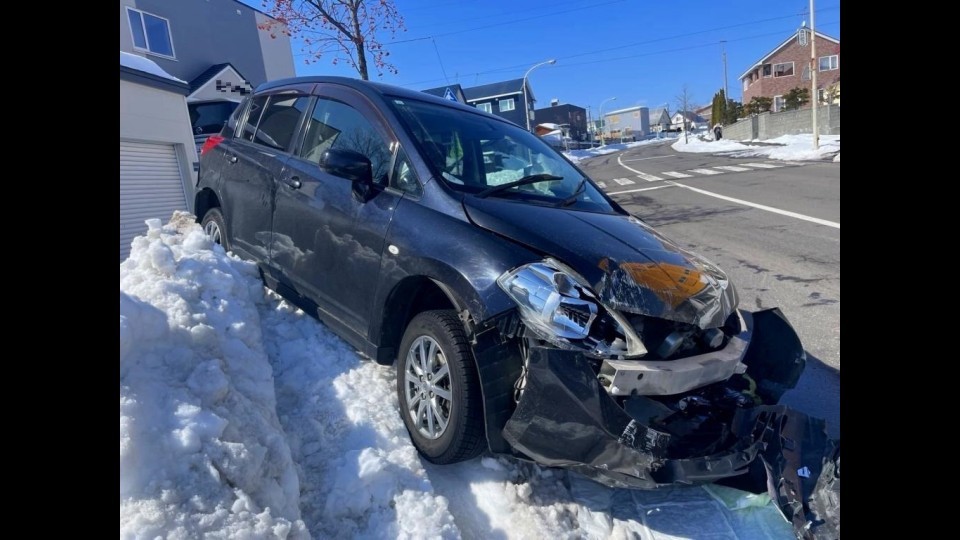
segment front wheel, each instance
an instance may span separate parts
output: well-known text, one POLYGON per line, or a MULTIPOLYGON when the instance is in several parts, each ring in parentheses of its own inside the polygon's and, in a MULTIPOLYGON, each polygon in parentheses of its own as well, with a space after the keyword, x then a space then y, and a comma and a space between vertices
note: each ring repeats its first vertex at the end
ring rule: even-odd
POLYGON ((201 226, 206 234, 216 243, 222 245, 225 250, 229 251, 226 236, 226 228, 224 218, 219 208, 215 207, 208 210, 205 214, 201 222, 201 226))
POLYGON ((416 448, 429 461, 439 464, 455 463, 475 457, 482 451, 485 442, 480 387, 469 344, 462 325, 455 311, 449 310, 426 311, 415 316, 408 326, 402 339, 397 361, 397 388, 401 415, 416 448))

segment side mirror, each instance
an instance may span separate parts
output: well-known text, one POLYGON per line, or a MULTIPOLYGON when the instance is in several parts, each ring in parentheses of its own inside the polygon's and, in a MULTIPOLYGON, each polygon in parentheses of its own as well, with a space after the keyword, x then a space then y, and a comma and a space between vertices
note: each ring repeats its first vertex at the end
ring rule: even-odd
POLYGON ((328 149, 323 154, 319 162, 319 167, 329 174, 349 180, 353 183, 353 193, 361 202, 365 202, 372 197, 373 189, 373 182, 371 161, 364 155, 352 150, 344 149, 328 149))

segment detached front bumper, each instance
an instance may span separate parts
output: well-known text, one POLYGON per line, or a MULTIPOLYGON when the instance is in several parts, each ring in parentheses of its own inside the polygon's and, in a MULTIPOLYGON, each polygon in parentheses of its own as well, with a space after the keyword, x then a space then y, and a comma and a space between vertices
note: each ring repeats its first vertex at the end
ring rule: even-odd
MULTIPOLYGON (((622 405, 601 385, 594 367, 582 353, 543 347, 529 349, 523 394, 501 432, 504 440, 516 451, 541 464, 572 469, 610 487, 651 489, 673 484, 699 484, 733 478, 738 487, 757 492, 768 490, 787 518, 811 531, 824 526, 813 503, 821 473, 835 451, 834 443, 827 438, 824 422, 775 403, 785 390, 794 386, 803 368, 804 352, 796 335, 778 309, 754 313, 754 325, 746 358, 747 372, 756 383, 754 394, 767 406, 742 401, 718 413, 709 409, 709 401, 692 395, 691 408, 680 413, 693 418, 710 418, 701 425, 684 419, 679 428, 666 427, 660 420, 675 413, 659 402, 642 396, 620 398, 622 405), (700 406, 703 416, 693 409, 700 406)), ((714 395, 724 395, 723 382, 715 384, 714 395)))

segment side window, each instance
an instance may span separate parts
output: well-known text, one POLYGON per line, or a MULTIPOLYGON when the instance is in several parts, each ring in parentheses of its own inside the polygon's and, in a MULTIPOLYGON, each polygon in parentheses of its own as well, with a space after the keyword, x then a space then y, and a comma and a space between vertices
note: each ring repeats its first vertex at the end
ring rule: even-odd
POLYGON ((239 123, 243 116, 243 114, 249 104, 249 98, 247 98, 238 106, 234 110, 227 120, 224 127, 223 131, 221 132, 224 136, 235 137, 239 135, 238 126, 239 128, 239 123))
POLYGON ((253 142, 259 121, 268 100, 268 96, 262 96, 252 99, 250 106, 249 112, 241 136, 245 140, 253 142))
POLYGON ((391 155, 390 149, 387 142, 367 119, 358 111, 349 105, 329 99, 319 98, 308 124, 299 156, 318 164, 325 150, 342 148, 355 151, 370 159, 373 171, 374 183, 386 184, 391 155))
POLYGON ((254 139, 256 143, 278 150, 285 151, 289 146, 295 134, 302 114, 305 110, 310 98, 303 96, 273 95, 264 110, 259 121, 254 139))
POLYGON ((391 186, 402 191, 416 195, 422 194, 422 189, 418 181, 415 173, 407 158, 406 154, 401 147, 398 152, 391 178, 391 186))

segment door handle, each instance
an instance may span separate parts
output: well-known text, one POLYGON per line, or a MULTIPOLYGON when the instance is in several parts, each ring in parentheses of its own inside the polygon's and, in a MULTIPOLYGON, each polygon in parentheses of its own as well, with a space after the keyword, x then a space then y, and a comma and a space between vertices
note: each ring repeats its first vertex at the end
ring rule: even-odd
POLYGON ((302 184, 298 176, 294 176, 288 178, 284 180, 284 183, 293 189, 299 189, 302 185, 302 184))
POLYGON ((238 162, 238 157, 235 155, 229 155, 228 158, 227 157, 229 163, 234 164, 238 162))

